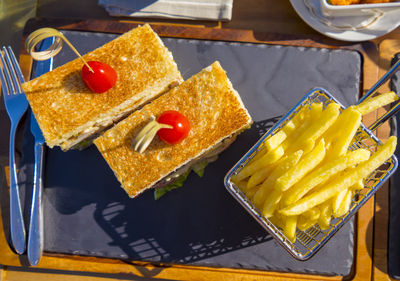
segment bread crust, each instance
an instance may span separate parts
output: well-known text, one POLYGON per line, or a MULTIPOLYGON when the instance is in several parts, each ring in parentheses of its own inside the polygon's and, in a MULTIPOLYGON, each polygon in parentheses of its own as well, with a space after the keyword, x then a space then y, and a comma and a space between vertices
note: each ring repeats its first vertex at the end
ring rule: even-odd
POLYGON ((223 140, 248 127, 252 121, 239 96, 233 88, 225 72, 217 61, 211 65, 162 96, 132 114, 98 138, 94 142, 97 147, 130 197, 135 197, 178 168, 210 151, 223 140), (156 137, 144 153, 135 152, 132 147, 134 137, 152 118, 157 117, 163 112, 169 110, 177 110, 187 117, 191 125, 191 129, 188 136, 183 142, 173 145, 166 144, 156 137))
POLYGON ((109 65, 115 69, 118 77, 115 86, 106 92, 101 94, 93 93, 86 87, 81 78, 82 61, 78 58, 43 75, 22 85, 23 88, 45 138, 47 145, 51 147, 57 145, 62 146, 65 150, 70 147, 65 144, 68 140, 105 124, 111 124, 113 117, 123 113, 130 112, 147 102, 157 97, 183 80, 171 54, 154 31, 146 24, 124 34, 84 56, 87 61, 100 61, 109 65))

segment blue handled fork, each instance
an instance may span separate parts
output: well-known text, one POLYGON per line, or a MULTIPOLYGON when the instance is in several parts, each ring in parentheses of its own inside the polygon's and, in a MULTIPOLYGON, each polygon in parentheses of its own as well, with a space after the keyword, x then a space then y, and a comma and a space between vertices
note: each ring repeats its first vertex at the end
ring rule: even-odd
POLYGON ((9 145, 9 157, 10 179, 10 216, 11 238, 13 246, 16 252, 20 254, 23 254, 25 250, 25 239, 26 235, 20 200, 15 159, 15 136, 18 125, 28 106, 28 102, 22 89, 20 84, 24 82, 23 76, 11 47, 7 48, 3 46, 3 54, 0 53, 0 59, 4 69, 0 73, 0 78, 5 106, 11 122, 9 145))

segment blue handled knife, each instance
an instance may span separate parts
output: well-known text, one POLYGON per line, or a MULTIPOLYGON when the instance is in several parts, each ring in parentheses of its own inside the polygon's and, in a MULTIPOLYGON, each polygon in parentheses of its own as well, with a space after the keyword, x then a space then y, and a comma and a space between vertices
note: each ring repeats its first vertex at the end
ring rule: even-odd
POLYGON ((27 251, 28 259, 31 265, 37 265, 42 255, 43 247, 43 224, 42 201, 42 187, 43 189, 42 179, 43 157, 44 151, 43 147, 44 143, 44 138, 33 113, 31 111, 31 131, 35 139, 34 146, 34 167, 33 190, 29 230, 27 251))
MULTIPOLYGON (((43 223, 42 200, 42 191, 43 187, 42 178, 43 161, 44 153, 44 145, 45 141, 41 130, 34 115, 31 110, 31 131, 35 139, 34 146, 34 156, 35 164, 34 168, 33 189, 32 200, 28 238, 27 252, 29 263, 34 266, 38 264, 41 258, 43 250, 43 223)), ((52 70, 52 58, 44 61, 35 61, 32 76, 34 78, 52 70)), ((43 40, 39 50, 45 50, 51 47, 54 41, 54 38, 48 38, 43 40)))

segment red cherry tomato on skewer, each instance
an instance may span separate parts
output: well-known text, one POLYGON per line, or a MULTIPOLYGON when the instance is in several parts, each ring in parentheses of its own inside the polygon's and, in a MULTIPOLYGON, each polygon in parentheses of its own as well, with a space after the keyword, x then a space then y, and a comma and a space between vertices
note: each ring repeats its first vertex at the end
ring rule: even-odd
POLYGON ((92 91, 97 93, 101 93, 105 92, 114 86, 116 82, 117 78, 117 74, 115 70, 110 66, 104 63, 97 61, 91 61, 87 62, 94 72, 91 72, 89 68, 85 64, 82 68, 82 72, 81 73, 82 79, 88 88, 92 91))
POLYGON ((188 136, 190 129, 190 124, 187 118, 183 115, 177 111, 172 110, 163 112, 158 118, 157 121, 158 123, 170 125, 174 128, 164 128, 160 129, 157 133, 158 137, 163 141, 169 144, 175 144, 179 143, 188 136))

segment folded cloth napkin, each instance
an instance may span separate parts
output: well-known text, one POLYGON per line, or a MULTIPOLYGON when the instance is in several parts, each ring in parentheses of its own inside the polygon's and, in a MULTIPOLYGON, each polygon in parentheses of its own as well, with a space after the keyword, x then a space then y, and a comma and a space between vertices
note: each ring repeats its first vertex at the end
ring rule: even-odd
POLYGON ((209 20, 227 21, 231 19, 232 12, 233 0, 98 0, 98 4, 104 7, 108 13, 112 16, 148 17, 151 18, 172 18, 198 20, 198 19, 209 20))

